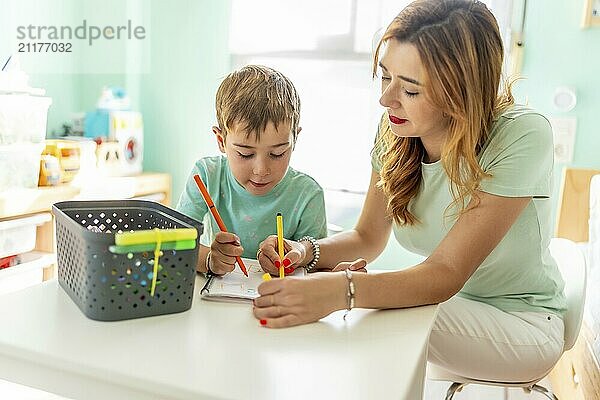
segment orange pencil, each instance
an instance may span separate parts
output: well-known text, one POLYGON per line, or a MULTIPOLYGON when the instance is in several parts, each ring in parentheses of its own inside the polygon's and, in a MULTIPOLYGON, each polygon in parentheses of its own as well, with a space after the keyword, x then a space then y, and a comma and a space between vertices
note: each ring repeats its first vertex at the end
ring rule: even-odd
MULTIPOLYGON (((194 175, 194 179, 207 205, 217 224, 222 232, 228 232, 226 227, 215 206, 213 201, 209 194, 207 189, 198 174, 194 175)), ((236 259, 239 266, 243 273, 248 276, 247 270, 241 258, 237 255, 236 259)))

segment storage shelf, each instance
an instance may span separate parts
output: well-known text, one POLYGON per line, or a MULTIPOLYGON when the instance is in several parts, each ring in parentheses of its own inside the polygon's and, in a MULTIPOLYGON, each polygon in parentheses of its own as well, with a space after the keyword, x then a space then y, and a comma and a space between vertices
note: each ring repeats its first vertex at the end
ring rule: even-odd
POLYGON ((49 211, 55 202, 78 199, 114 199, 148 195, 162 191, 165 195, 164 203, 168 205, 170 201, 170 175, 162 173, 144 173, 140 175, 125 177, 96 177, 88 183, 79 186, 66 184, 52 187, 42 187, 30 189, 17 189, 0 192, 0 219, 12 218, 43 211, 49 211))
POLYGON ((63 185, 54 187, 43 187, 32 189, 17 189, 0 192, 0 219, 11 218, 50 210, 53 203, 73 198, 79 193, 80 189, 76 187, 68 185, 63 185))
POLYGON ((48 252, 32 251, 20 255, 21 263, 4 269, 0 269, 0 279, 16 274, 27 271, 46 268, 56 263, 56 255, 48 252))
MULTIPOLYGON (((72 183, 49 187, 0 191, 0 221, 17 219, 42 212, 50 212, 54 203, 63 201, 78 200, 145 198, 160 202, 164 205, 169 206, 171 201, 171 178, 169 174, 147 172, 139 175, 120 177, 108 177, 95 175, 89 178, 78 176, 79 180, 72 183)), ((47 280, 55 277, 55 244, 53 218, 37 227, 35 251, 25 258, 26 262, 0 271, 0 294, 12 291, 16 287, 35 281, 41 274, 41 280, 47 280)))
POLYGON ((0 270, 0 294, 4 294, 16 291, 26 287, 38 284, 42 282, 44 278, 44 269, 51 267, 56 263, 56 256, 52 253, 36 251, 32 251, 19 256, 21 262, 17 265, 0 270))

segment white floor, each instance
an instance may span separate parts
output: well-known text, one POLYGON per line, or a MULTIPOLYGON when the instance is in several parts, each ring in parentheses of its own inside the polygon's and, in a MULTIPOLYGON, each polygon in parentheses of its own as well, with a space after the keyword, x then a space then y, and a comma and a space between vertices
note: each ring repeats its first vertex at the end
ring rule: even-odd
MULTIPOLYGON (((520 389, 509 389, 507 399, 504 395, 504 389, 500 388, 474 385, 468 386, 459 393, 454 396, 454 400, 542 400, 547 398, 539 393, 526 394, 520 389)), ((66 398, 23 386, 0 380, 0 399, 19 400, 68 400, 66 398)), ((445 399, 445 394, 450 382, 428 381, 426 383, 424 400, 441 400, 445 399)), ((545 379, 540 382, 545 388, 550 388, 549 382, 545 379)))

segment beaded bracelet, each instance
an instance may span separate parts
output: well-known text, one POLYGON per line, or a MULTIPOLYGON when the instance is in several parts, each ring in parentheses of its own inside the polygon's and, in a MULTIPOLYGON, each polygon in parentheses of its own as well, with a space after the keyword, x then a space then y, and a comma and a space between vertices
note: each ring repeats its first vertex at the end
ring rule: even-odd
POLYGON ((349 312, 355 305, 355 288, 354 283, 352 280, 352 272, 348 267, 345 271, 345 275, 347 279, 348 283, 347 294, 347 308, 343 317, 344 321, 346 318, 349 312))
POLYGON ((305 266, 306 272, 309 273, 315 268, 317 263, 318 263, 320 256, 320 246, 316 239, 310 236, 305 236, 300 239, 299 238, 299 242, 305 241, 311 243, 312 247, 312 252, 313 258, 311 262, 306 265, 305 266))

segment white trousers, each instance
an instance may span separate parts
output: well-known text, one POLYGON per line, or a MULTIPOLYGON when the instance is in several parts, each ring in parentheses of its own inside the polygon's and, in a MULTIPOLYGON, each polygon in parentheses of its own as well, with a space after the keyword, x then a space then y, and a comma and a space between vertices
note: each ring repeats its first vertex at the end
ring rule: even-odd
POLYGON ((512 382, 522 382, 534 380, 542 377, 552 368, 562 354, 564 342, 564 325, 562 319, 549 312, 506 312, 487 304, 455 296, 440 305, 438 315, 430 336, 428 354, 428 361, 458 375, 473 379, 512 382))

